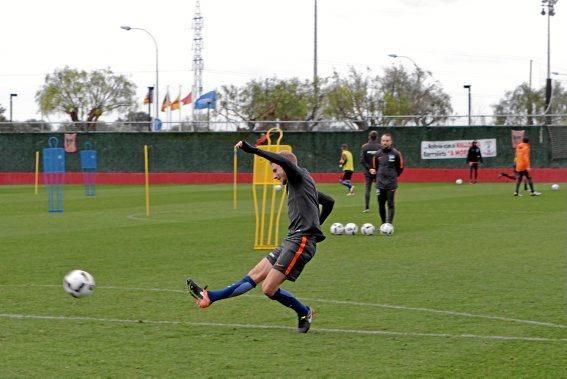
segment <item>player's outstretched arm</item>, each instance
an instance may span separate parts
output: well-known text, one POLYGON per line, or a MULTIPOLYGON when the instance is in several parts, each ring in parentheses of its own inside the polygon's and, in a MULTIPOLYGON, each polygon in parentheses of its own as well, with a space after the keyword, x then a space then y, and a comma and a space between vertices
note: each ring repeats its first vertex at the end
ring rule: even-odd
POLYGON ((318 191, 318 202, 321 206, 321 209, 319 217, 319 221, 320 225, 322 225, 332 211, 335 203, 334 199, 328 195, 318 191))
POLYGON ((286 174, 289 179, 299 176, 299 171, 298 166, 288 159, 280 154, 278 154, 259 149, 249 144, 245 141, 239 141, 235 146, 235 148, 243 150, 244 152, 254 154, 262 157, 282 167, 286 174))

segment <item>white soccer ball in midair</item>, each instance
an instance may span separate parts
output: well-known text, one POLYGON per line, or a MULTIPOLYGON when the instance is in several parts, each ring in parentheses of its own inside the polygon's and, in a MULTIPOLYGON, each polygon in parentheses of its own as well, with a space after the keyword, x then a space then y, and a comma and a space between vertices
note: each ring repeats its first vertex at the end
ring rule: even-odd
POLYGON ((381 225, 379 231, 380 229, 380 234, 384 235, 389 236, 393 235, 394 231, 394 226, 390 223, 385 223, 381 225))
POLYGON ((342 235, 344 232, 344 228, 343 224, 339 223, 333 223, 330 228, 330 232, 335 235, 342 235))
POLYGON ((95 281, 93 276, 89 273, 85 271, 81 270, 74 270, 65 275, 63 283, 63 287, 66 292, 75 298, 79 298, 88 296, 92 294, 95 288, 95 281))
POLYGON ((345 226, 344 230, 344 234, 350 235, 354 235, 357 234, 358 230, 358 226, 354 223, 347 223, 345 226))
POLYGON ((457 185, 461 185, 463 182, 463 180, 459 178, 459 180, 458 178, 455 182, 457 185))
POLYGON ((373 235, 375 232, 375 226, 370 223, 366 223, 362 225, 360 231, 361 229, 361 234, 368 236, 373 235))
POLYGON ((552 184, 551 189, 554 191, 558 191, 560 187, 559 184, 552 184))

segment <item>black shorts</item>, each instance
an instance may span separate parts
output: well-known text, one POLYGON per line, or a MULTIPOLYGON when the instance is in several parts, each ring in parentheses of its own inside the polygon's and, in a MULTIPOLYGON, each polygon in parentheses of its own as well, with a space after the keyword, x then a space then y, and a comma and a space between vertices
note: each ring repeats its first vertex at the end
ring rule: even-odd
POLYGON ((523 177, 527 177, 525 178, 531 179, 530 175, 529 170, 524 170, 520 171, 517 171, 517 179, 521 179, 523 177))
POLYGON ((316 251, 316 242, 315 237, 303 235, 305 236, 291 237, 286 237, 280 246, 275 249, 266 256, 269 262, 272 264, 273 268, 283 273, 288 281, 295 281, 299 276, 305 266, 313 257, 316 251))
POLYGON ((343 175, 342 180, 351 180, 352 174, 353 176, 353 171, 349 170, 345 170, 344 172, 343 170, 343 175))

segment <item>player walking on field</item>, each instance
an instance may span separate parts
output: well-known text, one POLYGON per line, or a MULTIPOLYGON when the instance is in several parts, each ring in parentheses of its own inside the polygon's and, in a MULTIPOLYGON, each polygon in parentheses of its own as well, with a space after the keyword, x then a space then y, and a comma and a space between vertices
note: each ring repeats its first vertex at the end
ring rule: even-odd
POLYGON ((392 146, 392 136, 388 133, 384 133, 381 138, 381 148, 375 154, 373 162, 373 167, 369 172, 376 175, 376 183, 379 208, 379 212, 382 223, 388 223, 393 224, 395 212, 395 193, 398 186, 398 177, 403 172, 404 166, 402 154, 392 146), (388 208, 386 213, 386 203, 388 208))
POLYGON ((307 170, 298 166, 296 157, 292 152, 283 151, 278 154, 262 150, 252 146, 244 141, 239 141, 234 147, 248 153, 255 154, 270 161, 274 179, 279 180, 283 186, 287 184, 288 200, 289 232, 280 245, 266 256, 239 281, 231 284, 223 289, 212 291, 200 287, 190 277, 187 281, 188 288, 200 308, 206 308, 216 301, 244 294, 262 282, 262 291, 268 297, 295 311, 298 317, 298 333, 305 333, 309 330, 314 313, 313 309, 299 301, 294 295, 280 287, 285 280, 294 281, 298 278, 304 267, 315 255, 317 243, 326 239, 320 227, 331 212, 335 201, 329 196, 317 191, 314 181, 307 170))
POLYGON ((343 175, 339 183, 347 187, 348 191, 346 196, 350 196, 354 194, 354 190, 355 188, 352 183, 351 179, 354 171, 354 166, 352 153, 348 149, 348 144, 341 144, 341 156, 339 161, 339 165, 343 171, 343 175))
POLYGON ((376 175, 370 173, 373 164, 373 160, 376 153, 381 147, 380 143, 377 139, 378 133, 375 131, 370 131, 368 138, 368 142, 362 145, 360 155, 360 162, 363 167, 365 179, 365 207, 363 213, 369 212, 370 195, 372 187, 372 183, 376 183, 376 175))
POLYGON ((527 178, 531 193, 529 194, 532 196, 538 196, 542 194, 534 190, 533 182, 529 172, 530 172, 531 168, 530 159, 531 149, 529 143, 529 139, 526 137, 524 137, 521 143, 517 145, 515 155, 515 160, 516 164, 515 171, 517 172, 515 192, 514 191, 514 196, 522 196, 519 192, 519 187, 522 181, 523 176, 527 178))

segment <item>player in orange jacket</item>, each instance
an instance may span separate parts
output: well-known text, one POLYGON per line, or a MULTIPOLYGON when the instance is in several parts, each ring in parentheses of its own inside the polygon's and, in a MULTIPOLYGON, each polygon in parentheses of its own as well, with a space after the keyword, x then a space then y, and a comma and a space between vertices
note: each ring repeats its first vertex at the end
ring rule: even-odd
POLYGON ((522 181, 522 177, 526 177, 531 191, 530 196, 538 196, 542 194, 534 190, 533 182, 529 172, 531 168, 530 165, 530 153, 531 149, 529 143, 529 139, 526 137, 524 137, 521 143, 517 145, 515 155, 515 163, 516 161, 515 171, 517 172, 515 192, 514 191, 514 196, 522 196, 519 193, 519 187, 522 181))

